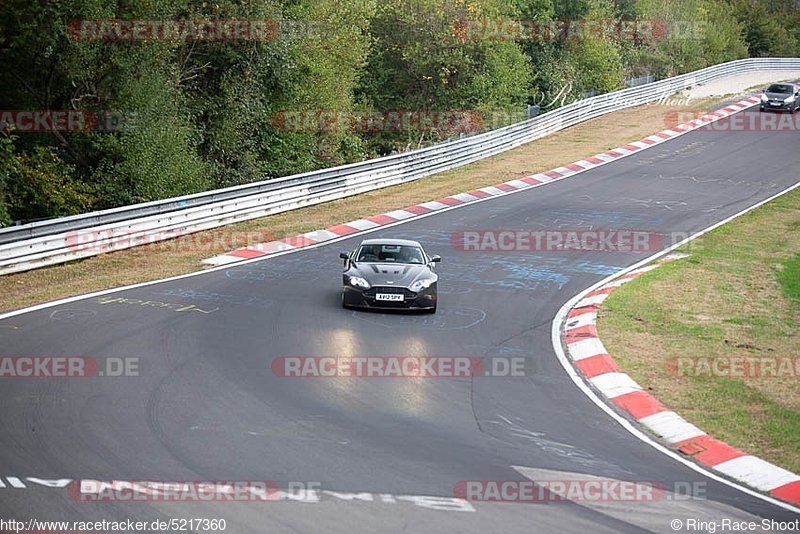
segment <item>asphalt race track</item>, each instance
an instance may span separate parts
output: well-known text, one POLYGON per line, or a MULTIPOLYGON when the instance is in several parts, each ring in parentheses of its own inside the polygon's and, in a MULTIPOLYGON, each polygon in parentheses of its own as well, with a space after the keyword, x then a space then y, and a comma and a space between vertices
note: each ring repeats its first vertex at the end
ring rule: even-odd
POLYGON ((5 356, 80 355, 96 358, 139 358, 139 376, 4 380, 0 392, 0 516, 28 520, 145 520, 179 518, 225 518, 228 532, 671 532, 670 519, 794 520, 798 514, 700 474, 632 436, 588 399, 564 372, 551 344, 551 321, 561 306, 582 289, 656 252, 466 252, 453 249, 450 235, 463 230, 545 230, 633 228, 667 233, 699 231, 797 183, 800 166, 800 138, 797 132, 732 132, 699 130, 620 160, 552 184, 454 209, 365 235, 420 240, 430 253, 442 255, 437 315, 379 313, 343 310, 340 305, 341 266, 338 251, 355 247, 364 235, 310 249, 192 276, 53 306, 0 320, 0 353, 5 356), (274 375, 270 363, 280 356, 436 355, 525 358, 524 377, 436 378, 287 378, 274 375), (283 487, 294 481, 319 482, 320 502, 80 502, 70 498, 60 479, 139 480, 271 480, 283 487), (704 488, 703 499, 664 498, 655 502, 473 502, 466 506, 453 501, 455 484, 467 480, 524 480, 544 475, 559 478, 594 476, 622 480, 661 481, 669 492, 688 485, 704 488), (183 306, 142 305, 140 301, 170 303, 183 306))

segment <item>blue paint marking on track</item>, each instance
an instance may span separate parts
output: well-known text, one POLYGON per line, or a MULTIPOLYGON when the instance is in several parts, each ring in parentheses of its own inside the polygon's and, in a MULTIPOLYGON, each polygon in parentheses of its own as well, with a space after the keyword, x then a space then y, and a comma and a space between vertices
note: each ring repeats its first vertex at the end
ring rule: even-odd
POLYGON ((560 225, 566 228, 566 224, 573 223, 573 227, 577 229, 585 226, 599 224, 606 228, 631 228, 640 226, 643 221, 648 221, 652 225, 652 215, 639 215, 630 213, 601 210, 586 209, 581 211, 574 211, 558 210, 548 211, 547 214, 552 217, 552 222, 556 225, 560 225))
POLYGON ((535 282, 537 287, 539 282, 552 283, 557 285, 559 289, 565 285, 570 281, 570 277, 558 272, 545 268, 510 263, 503 266, 505 270, 509 273, 506 281, 500 282, 511 283, 513 288, 517 284, 524 288, 528 286, 531 281, 535 282))

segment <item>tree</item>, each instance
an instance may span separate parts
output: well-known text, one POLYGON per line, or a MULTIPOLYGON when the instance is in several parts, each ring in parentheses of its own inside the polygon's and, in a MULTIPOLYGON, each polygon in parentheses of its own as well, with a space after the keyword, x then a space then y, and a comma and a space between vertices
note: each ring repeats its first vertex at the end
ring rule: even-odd
MULTIPOLYGON (((471 21, 495 20, 509 16, 513 11, 512 6, 495 0, 421 0, 411 3, 400 0, 387 0, 379 5, 370 27, 375 42, 358 92, 359 104, 368 109, 387 110, 476 111, 487 115, 492 112, 518 113, 524 109, 532 77, 530 63, 515 41, 490 39, 464 31, 464 25, 471 21)), ((417 144, 426 139, 441 139, 455 134, 452 130, 413 132, 383 132, 370 141, 383 152, 398 144, 417 144)))

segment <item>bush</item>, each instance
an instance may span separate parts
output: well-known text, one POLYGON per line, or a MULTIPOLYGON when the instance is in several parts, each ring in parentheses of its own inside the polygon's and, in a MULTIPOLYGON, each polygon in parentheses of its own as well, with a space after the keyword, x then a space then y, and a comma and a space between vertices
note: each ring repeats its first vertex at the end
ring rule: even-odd
POLYGON ((6 221, 10 218, 14 220, 29 220, 57 216, 73 215, 87 211, 91 205, 92 190, 73 176, 74 168, 64 162, 48 147, 37 147, 32 154, 13 155, 8 152, 6 143, 6 147, 3 151, 2 172, 0 178, 4 183, 3 202, 6 221))

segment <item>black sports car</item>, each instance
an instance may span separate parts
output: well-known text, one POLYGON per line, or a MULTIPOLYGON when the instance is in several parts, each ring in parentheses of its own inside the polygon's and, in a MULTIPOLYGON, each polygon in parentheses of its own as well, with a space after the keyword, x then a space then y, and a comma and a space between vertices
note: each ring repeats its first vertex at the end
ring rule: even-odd
POLYGON ((442 261, 439 256, 428 256, 418 242, 409 240, 395 239, 370 239, 363 241, 356 250, 349 252, 341 252, 340 256, 344 261, 342 304, 345 308, 353 306, 369 308, 423 310, 434 314, 437 308, 437 288, 438 276, 434 271, 435 263, 442 261))

